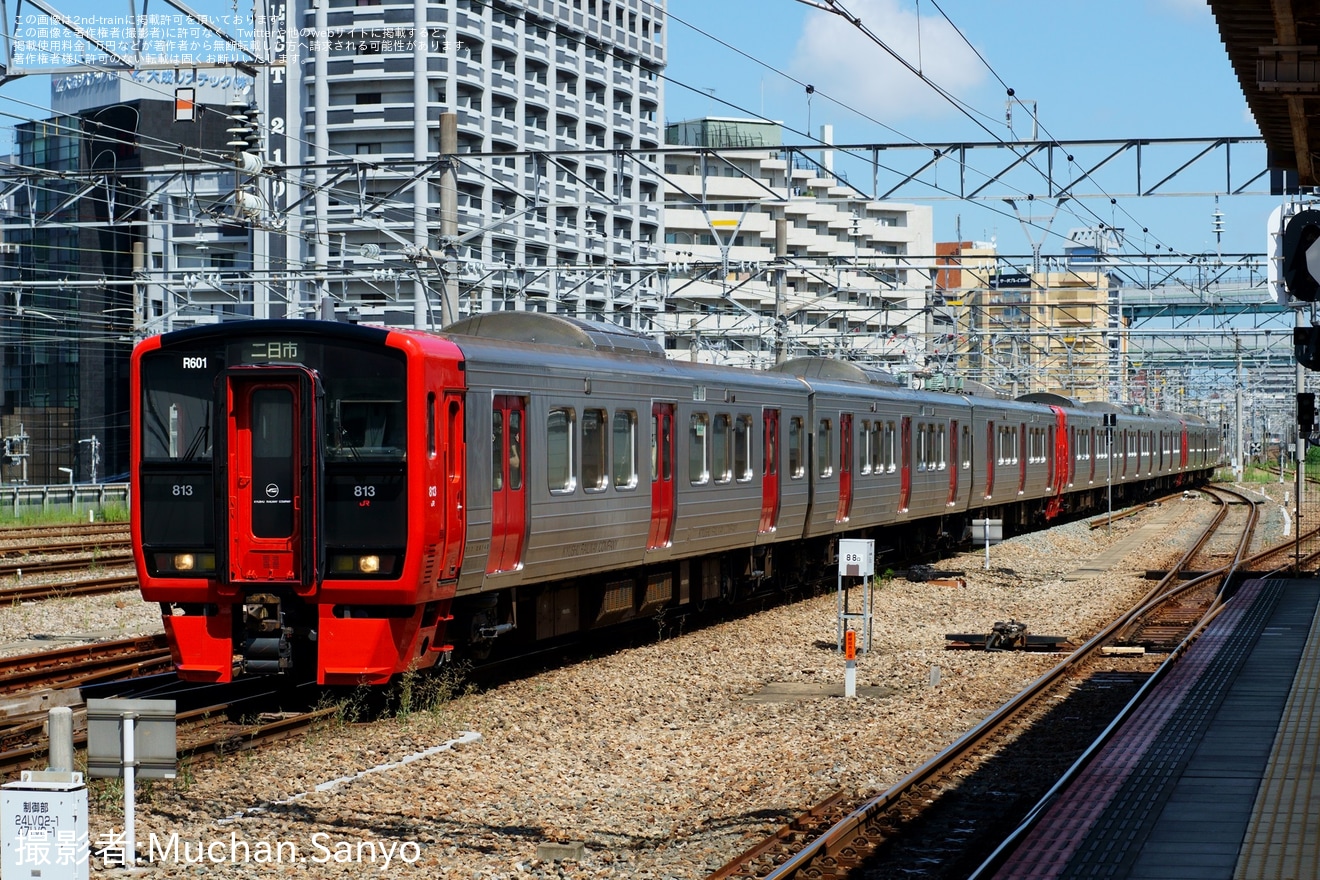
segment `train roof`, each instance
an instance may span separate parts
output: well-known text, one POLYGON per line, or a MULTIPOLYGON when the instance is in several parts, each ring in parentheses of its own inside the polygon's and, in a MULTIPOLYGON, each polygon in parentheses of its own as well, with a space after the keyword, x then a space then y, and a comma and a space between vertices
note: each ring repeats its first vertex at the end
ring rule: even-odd
POLYGON ((298 319, 246 319, 194 326, 168 332, 158 336, 162 349, 178 344, 190 344, 209 339, 227 339, 251 335, 274 336, 306 335, 356 341, 371 344, 382 344, 391 331, 385 327, 333 321, 298 319))
POLYGON ((664 358, 665 352, 654 337, 610 323, 586 321, 566 316, 524 311, 501 311, 475 315, 459 321, 443 329, 443 333, 517 342, 550 345, 602 352, 664 358))
POLYGON ((889 372, 847 361, 842 361, 821 357, 803 357, 790 360, 769 368, 770 372, 783 372, 805 379, 818 379, 860 382, 884 387, 899 388, 906 387, 901 380, 889 372))

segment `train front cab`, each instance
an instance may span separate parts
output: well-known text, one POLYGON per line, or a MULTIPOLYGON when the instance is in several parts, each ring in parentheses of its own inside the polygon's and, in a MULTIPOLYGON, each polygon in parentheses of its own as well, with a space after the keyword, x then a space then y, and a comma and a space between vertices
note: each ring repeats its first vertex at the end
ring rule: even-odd
POLYGON ((143 597, 161 603, 163 621, 180 676, 190 680, 228 681, 236 668, 248 673, 295 672, 328 684, 382 683, 405 668, 431 665, 440 654, 461 544, 462 525, 446 521, 455 455, 446 447, 447 407, 461 406, 461 398, 427 386, 421 343, 397 333, 386 346, 386 331, 304 322, 278 322, 179 333, 140 345, 133 362, 134 542, 143 597), (409 401, 426 401, 409 413, 409 401), (429 496, 428 506, 409 502, 429 496))

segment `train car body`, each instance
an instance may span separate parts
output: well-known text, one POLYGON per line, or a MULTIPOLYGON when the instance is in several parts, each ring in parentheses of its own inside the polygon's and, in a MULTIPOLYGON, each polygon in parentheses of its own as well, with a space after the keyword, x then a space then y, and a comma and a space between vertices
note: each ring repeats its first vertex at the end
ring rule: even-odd
POLYGON ((1219 460, 1220 435, 1201 419, 1042 395, 1016 401, 903 389, 874 371, 813 358, 755 371, 670 361, 648 338, 619 328, 530 313, 502 313, 471 318, 439 334, 313 321, 247 321, 181 331, 141 342, 132 360, 133 534, 142 596, 160 604, 177 669, 187 679, 225 681, 236 673, 303 672, 327 684, 383 683, 402 670, 428 667, 456 650, 482 657, 499 644, 545 641, 787 585, 829 570, 839 537, 874 537, 882 549, 952 547, 966 541, 972 517, 1003 518, 1009 531, 1101 506, 1110 491, 1120 503, 1202 479, 1219 460))

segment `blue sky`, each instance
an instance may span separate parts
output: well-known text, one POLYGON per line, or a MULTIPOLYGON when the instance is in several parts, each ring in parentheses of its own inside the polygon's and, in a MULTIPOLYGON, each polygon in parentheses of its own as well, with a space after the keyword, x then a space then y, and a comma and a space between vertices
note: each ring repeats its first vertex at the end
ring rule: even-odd
MULTIPOLYGON (((1043 138, 1070 139, 1095 138, 1258 136, 1205 0, 998 0, 842 0, 843 6, 899 54, 971 109, 971 118, 920 82, 842 17, 792 0, 669 0, 667 120, 700 116, 762 114, 801 132, 832 122, 837 143, 918 143, 1027 138, 1031 127, 1025 109, 1016 107, 1012 132, 1005 123, 1006 83, 1022 100, 1035 101, 1043 138), (803 83, 816 87, 809 100, 803 83)), ((1066 205, 1053 222, 1055 233, 1100 221, 1125 228, 1132 247, 1159 242, 1182 253, 1214 253, 1212 226, 1213 197, 1129 197, 1112 206, 1107 198, 1066 205)), ((945 199, 933 202, 937 238, 952 240, 959 224, 965 239, 997 238, 1002 249, 1019 252, 1030 246, 1016 218, 998 199, 992 204, 945 199)), ((1267 214, 1278 199, 1238 196, 1224 199, 1223 252, 1263 252, 1267 214)), ((1206 193, 1224 184, 1222 157, 1175 189, 1206 193)), ((1231 157, 1243 183, 1264 163, 1264 149, 1243 148, 1231 157)), ((1111 193, 1134 175, 1118 174, 1107 179, 1111 193)), ((1057 252, 1057 237, 1043 249, 1057 252)))

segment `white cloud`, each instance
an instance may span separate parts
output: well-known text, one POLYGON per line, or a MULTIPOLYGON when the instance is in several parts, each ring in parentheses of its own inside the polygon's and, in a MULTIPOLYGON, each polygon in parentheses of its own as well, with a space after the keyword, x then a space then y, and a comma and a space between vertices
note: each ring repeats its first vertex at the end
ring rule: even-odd
POLYGON ((1205 0, 1159 0, 1157 5, 1176 16, 1188 19, 1195 19, 1208 18, 1211 13, 1209 3, 1205 0))
MULTIPOLYGON (((907 118, 929 118, 957 113, 956 109, 842 16, 823 12, 809 13, 789 67, 794 76, 837 101, 887 124, 907 118)), ((922 16, 919 23, 914 11, 900 8, 898 0, 852 0, 846 7, 870 31, 926 77, 959 98, 971 101, 975 89, 988 75, 986 69, 959 34, 941 17, 922 16)), ((818 114, 822 120, 838 113, 835 109, 818 114)))

